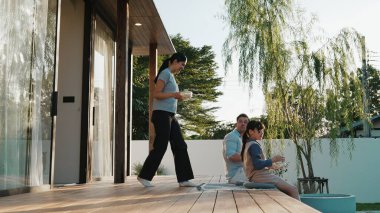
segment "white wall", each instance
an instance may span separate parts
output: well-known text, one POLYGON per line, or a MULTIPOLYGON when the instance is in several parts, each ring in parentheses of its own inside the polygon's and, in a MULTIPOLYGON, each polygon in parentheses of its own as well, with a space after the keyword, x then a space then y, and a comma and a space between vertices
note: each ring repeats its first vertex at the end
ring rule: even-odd
MULTIPOLYGON (((209 140, 201 141, 195 140, 193 141, 187 141, 188 151, 192 166, 194 174, 199 175, 217 175, 224 174, 225 169, 224 162, 222 155, 221 141, 217 140, 209 140)), ((139 162, 143 164, 148 154, 149 147, 148 145, 148 141, 132 141, 131 150, 131 165, 139 162)), ((167 168, 168 174, 175 174, 174 161, 169 143, 167 151, 161 163, 163 165, 167 168)))
POLYGON ((82 81, 83 40, 84 22, 84 1, 79 0, 73 1, 61 1, 61 22, 59 48, 58 81, 58 110, 56 126, 55 171, 54 184, 67 183, 79 183, 80 144, 81 120, 81 103, 82 81), (75 103, 63 103, 62 96, 75 96, 75 103))
MULTIPOLYGON (((357 202, 380 202, 380 139, 362 138, 354 139, 355 149, 352 153, 352 159, 350 160, 349 155, 345 148, 345 144, 348 144, 347 139, 339 139, 338 143, 341 148, 341 152, 338 158, 338 163, 336 164, 332 161, 329 155, 329 144, 327 138, 321 141, 321 152, 315 149, 313 161, 315 176, 323 177, 329 179, 329 185, 330 193, 345 193, 355 195, 357 202)), ((193 169, 195 175, 207 175, 224 174, 225 171, 223 158, 221 153, 222 147, 222 140, 205 140, 203 141, 198 140, 194 141, 187 141, 189 154, 193 169)), ((284 178, 292 184, 296 184, 298 175, 296 167, 295 150, 294 146, 288 139, 285 143, 285 147, 283 152, 287 162, 289 162, 288 172, 285 173, 284 178)), ((131 160, 132 164, 138 162, 143 163, 148 153, 148 141, 132 141, 131 160)), ((168 174, 175 174, 172 154, 169 146, 162 163, 168 170, 168 174)), ((279 143, 278 140, 273 143, 279 143)))

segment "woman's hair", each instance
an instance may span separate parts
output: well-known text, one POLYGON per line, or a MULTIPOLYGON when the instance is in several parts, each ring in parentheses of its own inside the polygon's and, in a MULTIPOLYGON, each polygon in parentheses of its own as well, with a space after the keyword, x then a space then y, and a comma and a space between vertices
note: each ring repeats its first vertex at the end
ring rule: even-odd
POLYGON ((183 62, 187 60, 187 58, 183 53, 177 52, 175 53, 169 58, 165 60, 164 61, 159 69, 158 73, 154 81, 154 83, 156 83, 160 74, 164 69, 168 68, 170 63, 173 63, 174 60, 177 60, 177 62, 183 62))
POLYGON ((265 127, 263 123, 260 121, 252 120, 248 122, 246 130, 243 135, 242 140, 243 145, 242 146, 241 155, 242 161, 244 158, 244 153, 247 141, 248 141, 249 135, 249 130, 260 130, 265 129, 265 127))

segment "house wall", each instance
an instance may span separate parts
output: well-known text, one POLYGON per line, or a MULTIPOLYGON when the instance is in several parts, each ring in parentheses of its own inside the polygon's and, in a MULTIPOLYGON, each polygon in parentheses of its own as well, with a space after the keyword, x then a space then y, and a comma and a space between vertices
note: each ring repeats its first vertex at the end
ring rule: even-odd
POLYGON ((61 17, 59 49, 58 80, 58 112, 56 126, 55 170, 54 183, 56 184, 79 183, 80 148, 81 118, 81 103, 82 81, 83 40, 84 22, 84 1, 80 0, 70 1, 61 1, 61 17), (75 102, 71 103, 63 103, 63 96, 75 96, 75 102))
MULTIPOLYGON (((325 139, 321 140, 321 152, 318 148, 314 149, 313 158, 313 163, 315 176, 328 178, 330 193, 343 193, 355 195, 357 202, 365 202, 367 203, 380 202, 380 186, 379 182, 380 172, 380 157, 379 153, 380 147, 380 138, 375 139, 371 138, 357 138, 353 140, 355 148, 351 153, 352 157, 350 160, 350 155, 346 148, 351 139, 338 139, 337 143, 342 151, 337 158, 337 161, 332 160, 329 154, 329 140, 325 139)), ((205 140, 199 141, 187 140, 189 154, 193 170, 195 175, 218 175, 225 174, 224 161, 222 155, 222 140, 205 140)), ((289 165, 284 177, 287 181, 295 185, 297 184, 297 178, 302 176, 297 174, 297 168, 295 148, 290 140, 285 140, 283 145, 284 149, 275 152, 284 154, 289 165)), ((131 165, 138 163, 143 163, 148 154, 148 141, 132 141, 131 150, 131 165)), ((169 144, 167 151, 161 164, 167 169, 167 174, 174 175, 175 173, 173 159, 169 144)), ((280 141, 274 141, 275 144, 280 144, 280 141)))
MULTIPOLYGON (((380 136, 380 130, 378 130, 372 129, 371 132, 371 137, 374 137, 379 138, 380 136)), ((364 134, 362 130, 358 130, 356 134, 359 136, 361 135, 365 135, 364 134)))
POLYGON ((380 119, 377 119, 373 124, 373 128, 380 128, 380 119))
MULTIPOLYGON (((374 137, 379 138, 380 136, 380 118, 379 120, 378 118, 374 120, 372 124, 373 125, 371 131, 371 137, 374 137)), ((357 130, 356 134, 359 138, 362 135, 364 135, 363 130, 357 130)))

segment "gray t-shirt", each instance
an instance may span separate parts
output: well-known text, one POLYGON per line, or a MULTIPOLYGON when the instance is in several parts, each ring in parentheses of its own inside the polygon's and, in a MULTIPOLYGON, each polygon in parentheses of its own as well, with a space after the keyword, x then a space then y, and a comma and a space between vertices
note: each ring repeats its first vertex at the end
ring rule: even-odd
MULTIPOLYGON (((165 93, 172 93, 177 92, 179 91, 178 86, 175 79, 173 74, 171 73, 169 68, 165 68, 160 74, 159 73, 158 80, 162 80, 165 84, 162 92, 165 93)), ((153 110, 161 110, 169 112, 176 113, 177 109, 177 99, 173 98, 161 99, 153 99, 153 110)))

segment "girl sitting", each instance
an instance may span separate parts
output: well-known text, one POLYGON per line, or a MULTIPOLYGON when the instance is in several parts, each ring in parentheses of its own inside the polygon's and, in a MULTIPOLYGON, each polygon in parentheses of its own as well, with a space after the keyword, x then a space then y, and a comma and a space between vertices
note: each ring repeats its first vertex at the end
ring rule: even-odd
POLYGON ((265 126, 259 121, 252 120, 247 124, 247 128, 244 134, 242 139, 243 143, 241 155, 243 162, 246 176, 250 182, 263 183, 273 183, 279 190, 296 199, 299 200, 299 195, 298 191, 296 187, 289 184, 282 179, 276 175, 272 174, 269 170, 271 168, 276 169, 273 163, 278 162, 284 162, 285 158, 282 156, 277 155, 270 159, 266 159, 263 152, 260 144, 258 141, 262 140, 264 133, 265 126))

